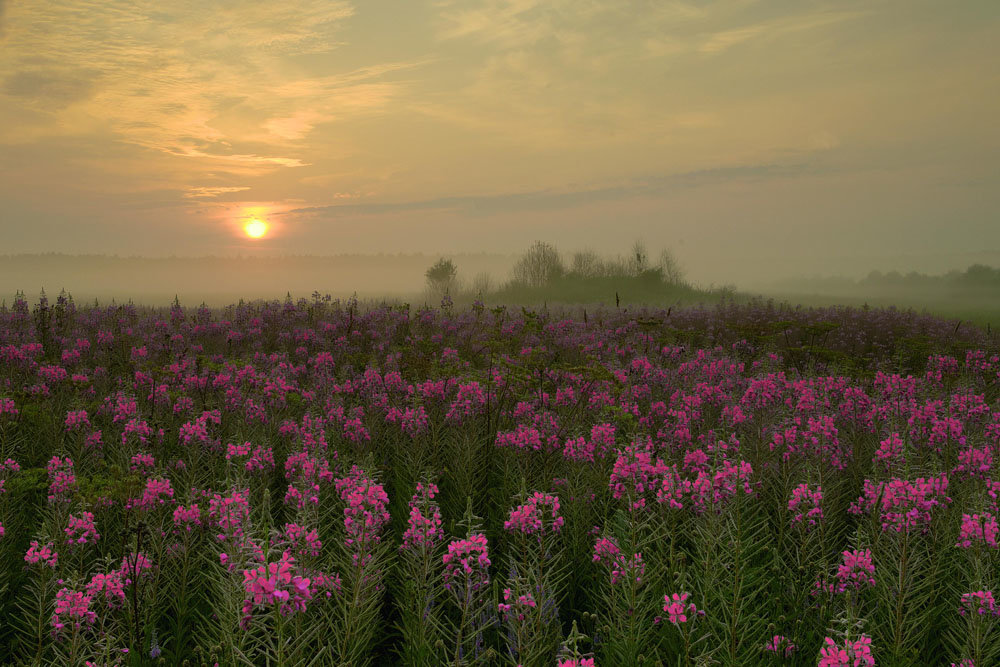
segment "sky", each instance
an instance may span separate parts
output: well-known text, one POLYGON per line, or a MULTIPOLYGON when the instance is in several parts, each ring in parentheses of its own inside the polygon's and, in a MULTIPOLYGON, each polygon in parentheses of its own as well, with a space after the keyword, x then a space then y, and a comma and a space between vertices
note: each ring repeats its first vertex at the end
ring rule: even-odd
POLYGON ((893 269, 939 272, 980 261, 1000 266, 1000 4, 994 0, 706 0, 695 2, 623 0, 219 0, 0 0, 0 254, 51 252, 168 256, 281 254, 519 252, 537 238, 567 251, 625 252, 640 237, 653 252, 669 247, 695 282, 744 284, 795 275, 848 275, 893 269), (264 238, 248 239, 243 226, 255 217, 269 225, 264 238))

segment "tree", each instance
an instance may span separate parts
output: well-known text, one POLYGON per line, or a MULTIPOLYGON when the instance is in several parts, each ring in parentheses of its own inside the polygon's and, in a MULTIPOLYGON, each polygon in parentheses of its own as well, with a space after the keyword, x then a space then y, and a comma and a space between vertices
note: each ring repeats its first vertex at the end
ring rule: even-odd
POLYGON ((486 272, 479 272, 474 278, 472 284, 472 291, 479 296, 488 296, 493 290, 493 279, 490 273, 486 272))
POLYGON ((428 288, 434 293, 443 295, 449 293, 455 283, 457 276, 457 268, 451 259, 441 258, 425 272, 428 288))
POLYGON ((677 259, 669 249, 665 249, 661 252, 657 267, 662 271, 663 280, 668 284, 679 285, 684 283, 684 277, 683 272, 677 259))
POLYGON ((530 287, 540 287, 548 284, 561 277, 565 274, 565 268, 557 249, 551 244, 541 241, 536 241, 514 266, 512 272, 514 281, 530 287))
POLYGON ((574 253, 572 257, 570 272, 577 277, 586 278, 592 278, 600 276, 605 272, 601 258, 596 252, 589 250, 585 250, 574 253))
POLYGON ((631 261, 632 265, 633 275, 637 277, 641 275, 647 268, 648 256, 645 244, 641 239, 637 239, 633 244, 631 261))

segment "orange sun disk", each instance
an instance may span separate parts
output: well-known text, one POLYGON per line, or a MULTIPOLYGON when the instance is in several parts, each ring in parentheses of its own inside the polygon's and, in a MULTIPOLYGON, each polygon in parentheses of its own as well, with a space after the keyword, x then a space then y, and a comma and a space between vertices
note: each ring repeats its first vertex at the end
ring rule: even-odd
POLYGON ((244 225, 244 231, 249 238, 261 238, 266 234, 268 227, 266 223, 257 219, 252 219, 244 225))

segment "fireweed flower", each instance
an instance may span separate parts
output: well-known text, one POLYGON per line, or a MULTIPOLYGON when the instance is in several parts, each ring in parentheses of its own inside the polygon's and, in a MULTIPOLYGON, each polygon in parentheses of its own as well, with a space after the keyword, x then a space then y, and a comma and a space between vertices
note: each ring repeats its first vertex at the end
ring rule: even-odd
POLYGON ((565 659, 557 659, 557 667, 595 667, 595 658, 582 658, 578 659, 572 658, 567 658, 565 659))
POLYGON ((678 594, 664 595, 664 603, 663 610, 668 616, 668 620, 675 625, 688 622, 688 613, 694 618, 706 615, 703 610, 698 610, 695 604, 686 602, 690 594, 686 592, 678 594))
POLYGON ((963 514, 960 536, 955 546, 968 549, 972 547, 973 541, 980 542, 992 548, 998 548, 998 523, 992 514, 988 513, 981 514, 963 514))
POLYGON ((334 481, 334 475, 326 458, 314 456, 307 449, 293 454, 289 455, 285 464, 285 472, 289 485, 284 501, 287 505, 294 502, 300 510, 310 505, 318 507, 321 484, 328 484, 334 481))
POLYGON ((457 393, 445 416, 446 421, 460 423, 469 418, 481 414, 485 408, 487 396, 478 382, 474 381, 467 384, 459 385, 457 393))
POLYGON ((498 603, 498 612, 506 619, 514 618, 519 621, 524 620, 529 609, 535 608, 537 604, 533 597, 530 593, 514 597, 510 588, 503 589, 503 596, 504 602, 498 603))
POLYGON ((898 433, 893 432, 884 440, 880 441, 880 446, 876 451, 872 461, 875 463, 881 463, 889 468, 905 463, 904 450, 904 444, 903 440, 898 433))
POLYGON ((816 486, 814 490, 806 483, 798 485, 793 491, 791 498, 788 502, 788 510, 796 513, 792 519, 792 524, 802 524, 808 529, 823 521, 822 500, 822 486, 816 486))
POLYGON ((132 506, 138 509, 147 511, 151 510, 160 505, 163 505, 174 497, 174 491, 171 486, 169 479, 159 477, 147 479, 146 485, 142 496, 138 499, 132 500, 132 506))
POLYGON ((491 564, 488 554, 488 544, 486 536, 480 533, 476 533, 466 538, 453 539, 448 545, 447 553, 443 555, 442 560, 444 567, 444 588, 451 590, 457 585, 461 589, 466 589, 474 591, 489 585, 489 578, 488 569, 491 564))
POLYGON ((409 503, 410 514, 407 528, 403 535, 403 542, 400 549, 404 550, 427 547, 431 547, 445 537, 441 528, 442 519, 439 507, 433 500, 438 491, 438 487, 434 484, 426 484, 418 482, 415 493, 409 503))
POLYGON ((307 530, 306 528, 295 523, 289 523, 284 526, 283 536, 284 540, 294 546, 296 553, 300 556, 310 556, 315 557, 319 556, 322 546, 317 529, 307 530))
POLYGON ((779 655, 785 658, 790 658, 798 647, 787 638, 781 635, 774 635, 769 641, 764 644, 764 650, 775 655, 779 655))
POLYGON ((183 528, 185 531, 190 532, 193 526, 201 526, 201 514, 198 506, 196 503, 187 508, 182 505, 178 505, 173 512, 173 519, 175 528, 179 529, 183 528))
POLYGON ((68 526, 64 530, 68 544, 81 544, 96 543, 100 538, 94 523, 94 515, 90 512, 83 512, 79 518, 72 515, 68 516, 68 526))
POLYGON ((67 457, 63 458, 54 455, 47 465, 48 476, 50 484, 48 499, 50 503, 65 502, 69 501, 76 482, 74 471, 73 461, 67 457))
POLYGON ((75 630, 80 630, 83 626, 92 626, 96 619, 96 613, 90 610, 91 596, 79 591, 73 591, 67 588, 62 588, 56 593, 55 610, 51 620, 54 634, 58 635, 69 625, 75 630))
POLYGON ((123 557, 118 573, 122 578, 126 586, 133 583, 133 577, 147 577, 152 575, 153 563, 145 554, 133 552, 123 557))
POLYGON ((992 591, 981 591, 962 594, 959 610, 959 614, 963 616, 967 613, 971 613, 981 615, 1000 616, 1000 610, 998 608, 992 591))
POLYGON ((281 615, 288 616, 296 612, 305 611, 307 601, 313 598, 313 591, 310 578, 302 576, 294 568, 295 560, 289 551, 285 551, 278 561, 263 564, 258 567, 244 570, 244 585, 245 595, 242 608, 243 616, 240 624, 243 629, 248 629, 254 608, 264 606, 275 606, 281 615))
POLYGON ((209 502, 209 514, 214 526, 221 528, 223 532, 218 534, 217 538, 221 541, 231 538, 237 538, 243 536, 243 526, 249 515, 250 510, 247 490, 233 492, 227 496, 222 496, 216 492, 209 502))
POLYGON ((109 607, 113 608, 122 606, 125 601, 124 582, 120 572, 113 571, 106 574, 99 573, 93 575, 90 582, 86 587, 87 595, 94 596, 103 593, 104 598, 109 607))
POLYGON ((642 559, 641 553, 634 554, 630 557, 626 557, 612 540, 605 538, 601 538, 595 543, 593 561, 602 563, 610 570, 611 584, 614 585, 626 578, 640 584, 645 573, 645 564, 642 559))
POLYGON ((875 570, 870 549, 861 550, 843 551, 843 562, 838 568, 835 576, 837 580, 836 592, 841 593, 849 589, 857 590, 876 585, 873 577, 875 570))
POLYGON ((359 466, 353 466, 349 476, 335 480, 335 487, 341 498, 347 505, 344 509, 344 525, 347 536, 344 543, 355 552, 352 556, 356 565, 365 566, 372 557, 371 548, 381 541, 381 532, 390 519, 387 509, 389 499, 382 486, 371 480, 359 466))
POLYGON ((849 512, 855 514, 869 513, 877 508, 883 531, 892 530, 898 532, 908 532, 915 529, 925 532, 929 529, 931 518, 931 511, 936 507, 950 503, 952 499, 947 496, 948 478, 943 472, 938 478, 921 478, 911 481, 894 478, 887 482, 874 482, 868 479, 864 481, 863 495, 849 507, 849 512))
POLYGON ((875 661, 871 651, 871 638, 863 634, 856 642, 847 641, 842 648, 831 638, 827 636, 824 640, 824 646, 821 650, 818 667, 874 667, 875 661))
POLYGON ((40 546, 38 541, 32 541, 24 558, 26 562, 33 565, 40 563, 51 568, 55 568, 58 562, 58 553, 54 551, 52 542, 48 542, 45 546, 40 546))
POLYGON ((993 458, 992 453, 989 447, 977 448, 970 447, 959 452, 958 458, 960 463, 952 470, 952 474, 957 475, 961 477, 985 479, 990 473, 993 465, 993 458))
POLYGON ((90 428, 91 426, 86 409, 76 411, 68 411, 64 423, 65 428, 67 431, 71 431, 84 428, 90 428))
POLYGON ((557 496, 535 491, 525 504, 519 506, 511 511, 508 519, 504 524, 505 530, 521 533, 525 535, 548 532, 558 533, 564 522, 563 517, 559 516, 560 503, 557 496))
POLYGON ((147 473, 153 470, 155 466, 155 459, 152 454, 144 453, 138 453, 131 457, 130 471, 137 472, 147 473))
POLYGON ((657 485, 658 478, 669 469, 661 459, 653 460, 652 443, 647 439, 645 443, 635 441, 619 454, 613 467, 609 482, 609 488, 615 499, 626 498, 630 500, 629 510, 639 509, 646 506, 645 495, 651 492, 657 485))

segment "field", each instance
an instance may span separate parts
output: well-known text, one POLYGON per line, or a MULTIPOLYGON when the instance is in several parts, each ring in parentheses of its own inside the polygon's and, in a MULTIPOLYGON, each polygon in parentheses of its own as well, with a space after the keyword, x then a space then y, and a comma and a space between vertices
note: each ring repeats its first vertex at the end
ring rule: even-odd
POLYGON ((1000 341, 974 325, 889 308, 787 308, 762 301, 669 309, 454 307, 368 306, 318 297, 311 300, 244 303, 223 309, 108 307, 17 300, 0 315, 0 663, 34 665, 699 665, 993 665, 1000 660, 1000 609, 997 605, 1000 480, 994 462, 1000 442, 1000 341))

